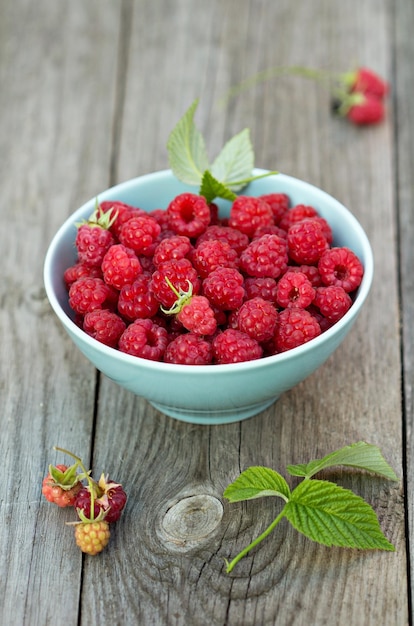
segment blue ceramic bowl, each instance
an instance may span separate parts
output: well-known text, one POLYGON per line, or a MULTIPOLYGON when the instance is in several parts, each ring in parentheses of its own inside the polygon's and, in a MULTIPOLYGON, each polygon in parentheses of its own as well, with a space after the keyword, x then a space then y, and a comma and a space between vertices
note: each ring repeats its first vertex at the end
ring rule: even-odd
MULTIPOLYGON (((298 384, 323 364, 342 342, 357 318, 370 290, 373 276, 373 255, 367 236, 358 221, 342 204, 326 193, 307 183, 285 175, 277 174, 254 181, 242 194, 253 196, 275 192, 283 192, 289 195, 292 204, 312 204, 330 224, 334 234, 334 245, 348 246, 359 256, 364 266, 364 277, 353 305, 341 320, 318 337, 303 345, 281 354, 245 363, 202 366, 191 366, 160 363, 128 355, 104 345, 86 334, 74 323, 63 278, 64 270, 75 262, 76 254, 74 244, 76 229, 75 223, 90 216, 95 207, 95 197, 83 205, 59 229, 50 244, 44 264, 44 282, 50 304, 67 332, 84 355, 99 370, 122 387, 146 399, 159 411, 176 419, 197 424, 221 424, 238 421, 254 416, 273 404, 281 394, 298 384)), ((178 181, 169 170, 145 175, 118 185, 101 193, 98 200, 119 200, 149 211, 158 208, 165 208, 176 195, 185 191, 195 191, 195 187, 189 187, 178 181)), ((222 215, 228 214, 230 204, 225 201, 219 203, 222 215)), ((257 175, 265 170, 255 170, 257 175)))

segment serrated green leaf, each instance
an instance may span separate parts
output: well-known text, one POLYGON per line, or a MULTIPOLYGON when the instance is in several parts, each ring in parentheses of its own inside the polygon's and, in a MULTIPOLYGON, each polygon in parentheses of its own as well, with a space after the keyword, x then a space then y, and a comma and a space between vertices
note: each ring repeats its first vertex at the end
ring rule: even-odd
POLYGON ((250 133, 249 129, 245 129, 228 141, 214 161, 210 171, 215 178, 234 191, 240 190, 244 185, 238 181, 250 178, 254 165, 254 153, 250 138, 250 133))
POLYGON ((170 133, 167 143, 167 148, 170 167, 176 177, 183 182, 190 185, 200 185, 203 174, 210 167, 203 136, 197 129, 194 123, 194 116, 198 103, 198 98, 192 104, 170 133))
POLYGON ((290 494, 290 489, 285 479, 278 473, 270 468, 259 466, 253 466, 242 472, 236 480, 227 487, 223 494, 225 498, 232 502, 247 500, 267 496, 278 496, 288 501, 290 494))
POLYGON ((289 501, 284 508, 284 515, 296 529, 310 539, 323 545, 365 549, 395 550, 394 546, 386 539, 382 532, 376 515, 372 508, 361 498, 351 491, 327 481, 315 480, 303 480, 293 491, 289 501))
POLYGON ((207 203, 211 203, 217 197, 232 201, 237 197, 232 190, 227 187, 222 183, 218 181, 214 178, 209 170, 206 170, 203 176, 199 193, 206 198, 207 203))
POLYGON ((288 465, 287 470, 291 475, 309 478, 323 469, 341 465, 365 470, 382 476, 390 480, 397 481, 398 479, 394 471, 385 460, 381 452, 377 446, 362 441, 344 447, 327 455, 321 459, 310 461, 308 464, 288 465))

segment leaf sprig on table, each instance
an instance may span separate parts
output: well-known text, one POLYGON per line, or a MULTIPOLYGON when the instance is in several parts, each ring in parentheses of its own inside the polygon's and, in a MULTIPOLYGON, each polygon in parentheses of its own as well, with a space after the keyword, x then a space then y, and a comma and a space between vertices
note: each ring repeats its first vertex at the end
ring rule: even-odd
POLYGON ((327 480, 311 479, 315 474, 322 470, 341 465, 370 472, 392 481, 398 480, 395 473, 385 460, 378 447, 364 442, 359 442, 344 447, 327 455, 321 459, 313 460, 306 464, 290 465, 286 469, 291 476, 304 478, 292 491, 283 476, 269 467, 257 466, 250 467, 241 473, 238 478, 227 487, 223 495, 231 502, 238 502, 268 496, 279 496, 285 503, 280 513, 264 532, 260 535, 227 564, 226 570, 229 574, 236 564, 271 533, 280 521, 285 517, 295 529, 313 541, 329 547, 334 546, 349 548, 395 551, 394 547, 384 536, 373 508, 353 492, 327 480))
POLYGON ((214 161, 210 164, 203 135, 195 126, 194 117, 198 104, 198 98, 191 105, 170 133, 167 144, 167 148, 170 166, 176 178, 189 185, 198 186, 200 194, 210 203, 217 197, 232 201, 236 198, 236 191, 243 189, 246 185, 254 180, 277 173, 275 171, 256 176, 252 175, 254 164, 254 153, 250 138, 249 129, 245 129, 230 139, 224 146, 214 161))

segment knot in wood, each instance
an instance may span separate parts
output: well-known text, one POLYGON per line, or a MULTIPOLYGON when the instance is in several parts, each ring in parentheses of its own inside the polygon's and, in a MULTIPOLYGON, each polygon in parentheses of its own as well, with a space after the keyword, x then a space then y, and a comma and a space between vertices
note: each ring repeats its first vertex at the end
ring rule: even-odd
POLYGON ((194 495, 182 499, 168 509, 163 519, 162 524, 163 530, 170 540, 178 545, 190 547, 195 545, 207 538, 217 527, 220 523, 223 515, 223 506, 219 499, 210 495, 194 495))

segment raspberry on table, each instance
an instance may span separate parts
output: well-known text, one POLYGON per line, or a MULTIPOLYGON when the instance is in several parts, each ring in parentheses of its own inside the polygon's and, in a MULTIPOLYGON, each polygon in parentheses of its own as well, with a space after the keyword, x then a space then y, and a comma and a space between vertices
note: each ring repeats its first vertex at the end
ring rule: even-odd
POLYGON ((169 285, 166 279, 168 279, 177 291, 187 291, 190 283, 192 286, 192 294, 199 294, 201 283, 196 270, 188 259, 184 258, 182 259, 173 259, 160 264, 158 268, 152 274, 149 287, 162 306, 168 309, 172 307, 177 299, 176 295, 169 285))
POLYGON ((82 484, 79 479, 78 475, 74 474, 74 466, 69 467, 60 463, 59 465, 49 467, 49 472, 42 482, 42 493, 48 501, 57 505, 62 508, 69 506, 73 506, 77 496, 82 488, 82 484))
POLYGON ((314 303, 319 309, 322 315, 327 318, 331 322, 336 322, 343 317, 352 305, 352 300, 349 294, 341 286, 331 285, 333 286, 322 287, 318 287, 315 294, 314 303))
POLYGON ((69 287, 69 305, 77 314, 84 315, 91 311, 105 307, 106 303, 111 299, 112 291, 110 287, 101 278, 85 277, 77 280, 69 287))
POLYGON ((107 285, 110 285, 119 290, 126 284, 131 284, 143 270, 139 260, 133 250, 120 243, 112 246, 105 255, 102 264, 102 270, 104 279, 107 285))
POLYGON ((306 343, 321 334, 321 329, 316 319, 312 316, 310 312, 305 309, 293 308, 285 309, 279 313, 274 339, 274 344, 277 352, 284 352, 306 343))
POLYGON ((147 318, 145 319, 137 319, 129 325, 119 339, 119 350, 128 354, 156 361, 162 360, 166 348, 168 344, 168 333, 166 329, 153 321, 152 319, 147 318))
POLYGON ((213 340, 212 346, 213 350, 213 358, 216 364, 224 364, 235 363, 253 360, 261 358, 263 354, 263 350, 259 343, 244 332, 236 329, 228 328, 217 335, 213 340))
POLYGON ((240 308, 237 315, 237 321, 238 329, 245 333, 260 343, 266 342, 273 337, 278 316, 277 310, 272 303, 259 297, 245 301, 240 308))
POLYGON ((200 243, 194 250, 192 256, 192 262, 194 266, 201 278, 205 278, 214 270, 219 267, 228 267, 237 269, 239 265, 239 257, 235 249, 230 246, 225 240, 207 240, 200 243))
POLYGON ((305 273, 298 271, 287 271, 280 279, 277 284, 277 302, 280 307, 285 308, 293 307, 306 308, 311 305, 315 295, 315 290, 305 273))
POLYGON ((288 195, 284 193, 271 193, 267 194, 259 195, 259 199, 263 200, 270 206, 272 211, 274 224, 277 226, 284 215, 288 210, 290 206, 290 199, 288 195))
POLYGON ((83 322, 83 330, 90 336, 104 344, 114 348, 116 348, 120 337, 126 328, 125 322, 115 313, 107 309, 99 309, 86 313, 83 322))
POLYGON ((274 224, 273 213, 270 205, 260 198, 241 195, 234 200, 230 210, 230 215, 228 223, 229 226, 238 230, 250 237, 252 237, 254 233, 259 226, 266 226, 274 224))
POLYGON ((306 219, 295 223, 289 228, 287 237, 288 253, 291 260, 299 264, 306 264, 308 265, 317 264, 324 251, 328 249, 329 245, 318 222, 306 219))
POLYGON ((196 334, 190 332, 179 335, 172 341, 167 346, 164 356, 164 362, 187 365, 209 365, 212 361, 212 347, 211 342, 196 334))
POLYGON ((141 215, 131 218, 124 223, 121 228, 119 234, 119 241, 127 247, 133 250, 137 255, 146 253, 146 249, 147 251, 157 239, 161 231, 161 227, 155 219, 146 214, 145 216, 141 215))
POLYGON ((192 239, 197 237, 203 233, 210 223, 211 216, 209 206, 204 197, 191 193, 182 193, 174 198, 167 207, 168 224, 170 229, 179 235, 183 235, 192 239))
POLYGON ((80 518, 85 517, 90 520, 91 514, 91 487, 94 491, 94 510, 93 514, 95 519, 100 515, 105 514, 104 520, 109 523, 115 523, 120 517, 127 501, 127 496, 121 484, 115 482, 102 474, 98 483, 94 481, 92 487, 89 485, 81 489, 76 498, 74 505, 80 518))
POLYGON ((218 267, 204 279, 202 286, 203 295, 204 294, 214 306, 221 310, 231 310, 238 309, 242 304, 245 298, 244 277, 236 268, 218 267))
POLYGON ((102 521, 88 522, 81 522, 75 525, 75 537, 76 543, 83 552, 91 555, 95 555, 101 552, 108 544, 110 537, 109 523, 103 519, 102 521))
POLYGON ((160 303, 150 288, 151 275, 147 273, 142 273, 136 278, 134 282, 123 286, 120 291, 118 301, 118 312, 127 320, 131 322, 139 318, 152 318, 158 313, 160 303))
POLYGON ((318 263, 318 270, 324 285, 334 285, 343 287, 344 290, 349 293, 357 289, 361 283, 364 272, 363 266, 357 255, 353 251, 346 247, 334 247, 327 250, 322 255, 318 263))
POLYGON ((249 276, 258 277, 266 277, 277 278, 285 272, 287 266, 288 260, 287 241, 277 235, 267 234, 257 239, 253 240, 240 256, 240 269, 249 276))

